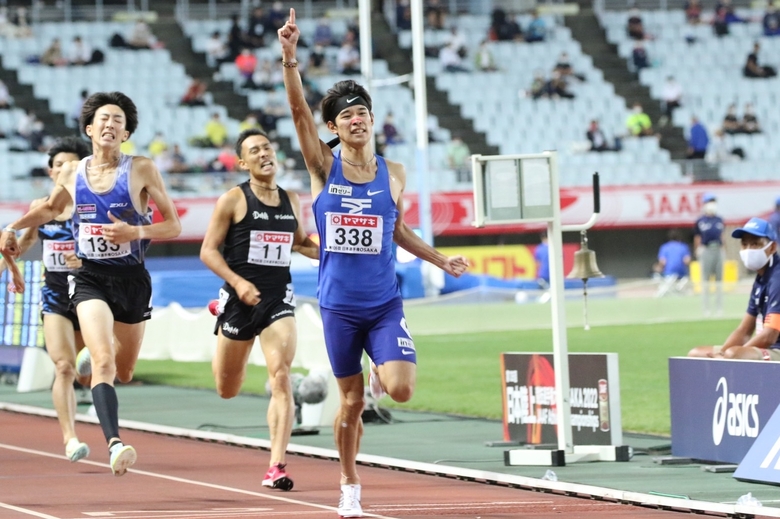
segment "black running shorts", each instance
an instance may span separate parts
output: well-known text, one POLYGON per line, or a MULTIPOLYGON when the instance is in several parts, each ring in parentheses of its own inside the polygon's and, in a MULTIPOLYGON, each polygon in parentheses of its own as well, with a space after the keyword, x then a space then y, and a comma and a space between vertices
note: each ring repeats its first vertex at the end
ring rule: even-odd
POLYGON ((68 276, 71 304, 76 307, 83 302, 96 299, 106 302, 111 310, 115 321, 127 324, 135 324, 150 319, 152 310, 151 303, 152 291, 150 275, 143 265, 125 266, 106 266, 83 260, 83 266, 68 276))
POLYGON ((296 304, 291 283, 277 291, 261 290, 261 302, 254 306, 249 306, 241 302, 232 287, 226 284, 220 289, 220 297, 217 311, 222 312, 218 315, 214 333, 221 329, 223 336, 231 340, 244 341, 251 340, 274 322, 288 316, 294 317, 294 312, 296 304))

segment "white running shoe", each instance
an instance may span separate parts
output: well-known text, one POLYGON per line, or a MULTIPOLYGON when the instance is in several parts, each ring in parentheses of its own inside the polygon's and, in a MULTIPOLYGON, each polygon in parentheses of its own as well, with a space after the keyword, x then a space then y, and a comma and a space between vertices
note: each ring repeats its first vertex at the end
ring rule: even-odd
POLYGON ((337 511, 340 517, 345 518, 351 518, 362 517, 363 514, 360 502, 361 498, 361 485, 347 485, 341 484, 341 495, 337 511))
POLYGON ((79 441, 77 438, 71 438, 66 445, 65 451, 66 455, 71 462, 75 462, 87 457, 90 453, 90 450, 87 444, 79 441))
POLYGON ((370 367, 369 380, 369 390, 370 394, 375 400, 379 400, 384 397, 387 393, 382 386, 379 376, 376 370, 376 365, 372 362, 370 367))
POLYGON ((84 377, 92 374, 92 370, 91 361, 91 357, 88 349, 85 346, 78 354, 76 358, 76 364, 75 368, 78 375, 84 377))
POLYGON ((110 450, 110 466, 115 476, 121 476, 125 474, 128 468, 136 462, 137 456, 135 449, 131 446, 120 443, 116 443, 110 450))

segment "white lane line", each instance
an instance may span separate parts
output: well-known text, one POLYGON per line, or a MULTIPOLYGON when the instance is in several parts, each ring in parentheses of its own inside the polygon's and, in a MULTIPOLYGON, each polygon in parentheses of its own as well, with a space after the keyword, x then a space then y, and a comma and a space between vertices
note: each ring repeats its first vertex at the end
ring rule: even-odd
MULTIPOLYGON (((321 510, 293 511, 275 511, 269 508, 255 510, 267 510, 264 512, 255 511, 251 512, 226 512, 204 515, 198 512, 193 513, 170 515, 161 515, 157 512, 149 512, 156 515, 148 515, 144 512, 138 511, 132 513, 141 515, 130 515, 126 512, 83 512, 83 514, 92 517, 111 519, 169 519, 182 518, 235 519, 246 517, 256 518, 265 517, 283 517, 291 516, 295 517, 312 516, 324 517, 326 513, 328 518, 332 517, 331 511, 321 510)), ((74 519, 85 519, 82 517, 75 517, 74 519)))
MULTIPOLYGON (((288 498, 220 485, 146 471, 135 469, 129 469, 128 472, 136 474, 175 482, 252 496, 274 501, 283 502, 301 506, 305 506, 336 512, 338 508, 329 506, 288 498)), ((46 452, 9 445, 0 443, 0 448, 30 454, 64 460, 68 460, 65 456, 46 452)), ((110 465, 82 459, 79 463, 110 469, 110 465)), ((368 517, 374 517, 378 519, 400 519, 369 513, 363 513, 368 517)))
POLYGON ((0 507, 25 514, 43 519, 60 519, 60 518, 46 514, 19 507, 12 505, 0 502, 0 507))

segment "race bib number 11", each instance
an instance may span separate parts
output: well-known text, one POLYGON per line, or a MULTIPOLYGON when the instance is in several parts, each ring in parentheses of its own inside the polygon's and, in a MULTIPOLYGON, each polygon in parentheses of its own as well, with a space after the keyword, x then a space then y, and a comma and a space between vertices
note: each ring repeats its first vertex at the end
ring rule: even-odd
POLYGON ((80 254, 89 259, 102 259, 123 257, 130 254, 130 243, 117 244, 113 244, 109 242, 104 238, 103 233, 104 224, 81 224, 79 227, 79 237, 78 242, 80 254))
POLYGON ((250 236, 250 244, 247 262, 251 264, 285 267, 290 265, 291 261, 291 252, 294 234, 289 232, 251 231, 250 236))
POLYGON ((383 218, 378 215, 368 215, 333 213, 326 213, 326 251, 356 254, 380 254, 382 245, 383 227, 383 218))

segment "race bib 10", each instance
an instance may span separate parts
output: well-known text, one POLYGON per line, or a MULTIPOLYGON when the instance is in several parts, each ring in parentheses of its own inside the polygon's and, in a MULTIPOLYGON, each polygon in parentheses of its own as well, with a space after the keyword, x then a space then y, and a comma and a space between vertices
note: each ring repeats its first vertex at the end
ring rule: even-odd
POLYGON ((43 254, 42 261, 47 271, 52 272, 66 272, 70 270, 66 265, 66 254, 75 252, 75 241, 71 240, 62 241, 54 240, 43 240, 43 254))

